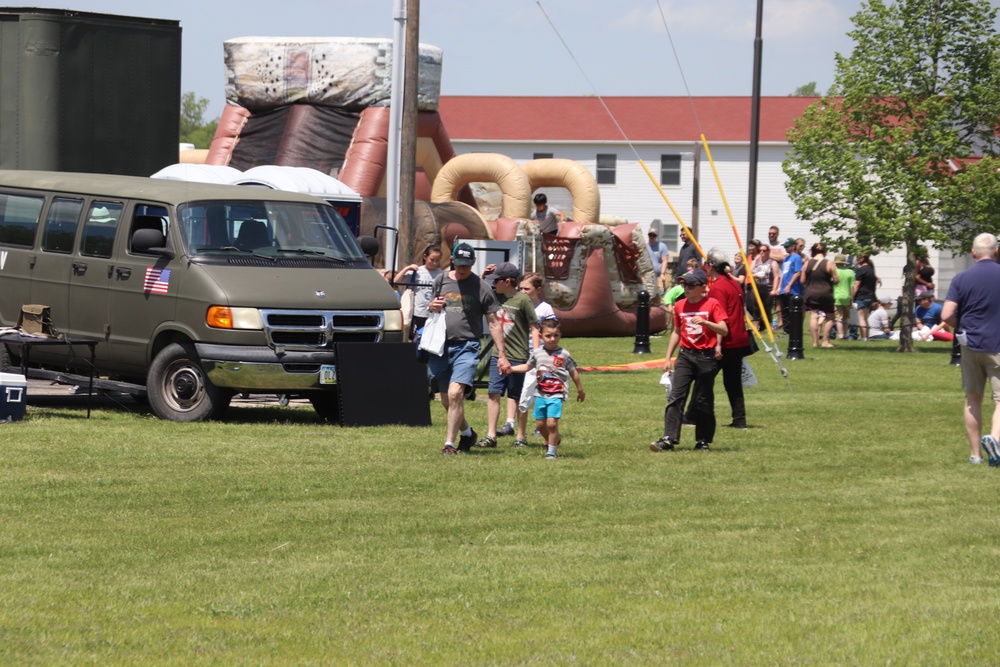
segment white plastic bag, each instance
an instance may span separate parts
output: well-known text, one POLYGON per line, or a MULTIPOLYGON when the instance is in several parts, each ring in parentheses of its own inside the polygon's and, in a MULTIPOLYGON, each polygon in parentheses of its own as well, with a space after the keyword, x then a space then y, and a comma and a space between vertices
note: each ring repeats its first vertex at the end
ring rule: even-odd
POLYGON ((447 336, 445 316, 444 310, 439 312, 431 312, 426 320, 420 340, 419 347, 420 349, 436 356, 443 356, 447 336))
POLYGON ((666 395, 669 400, 671 390, 672 382, 672 375, 671 371, 665 371, 661 376, 660 380, 660 384, 665 386, 666 395))
POLYGON ((742 385, 745 387, 752 387, 758 385, 758 380, 745 357, 743 360, 742 379, 742 385))

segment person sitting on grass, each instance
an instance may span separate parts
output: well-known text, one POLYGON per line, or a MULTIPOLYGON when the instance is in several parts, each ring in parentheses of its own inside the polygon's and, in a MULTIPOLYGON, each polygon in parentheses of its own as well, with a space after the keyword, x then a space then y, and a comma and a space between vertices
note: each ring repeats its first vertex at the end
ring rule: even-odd
POLYGON ((889 318, 886 307, 892 304, 892 299, 887 297, 883 297, 873 303, 868 320, 869 339, 888 339, 892 337, 892 331, 889 318))
POLYGON ((526 363, 513 366, 510 370, 514 373, 525 373, 534 371, 536 375, 536 389, 534 413, 537 428, 546 441, 547 447, 546 458, 551 459, 557 458, 557 449, 561 442, 559 427, 559 421, 562 417, 563 405, 569 394, 568 382, 571 378, 576 386, 577 401, 581 402, 585 400, 585 393, 576 362, 567 350, 560 346, 561 330, 559 321, 555 319, 547 319, 540 322, 542 346, 535 348, 526 363))
POLYGON ((942 305, 934 300, 934 292, 926 291, 917 296, 917 305, 914 311, 915 319, 919 326, 920 340, 924 341, 933 340, 949 342, 954 342, 954 335, 948 328, 947 324, 942 321, 942 305))

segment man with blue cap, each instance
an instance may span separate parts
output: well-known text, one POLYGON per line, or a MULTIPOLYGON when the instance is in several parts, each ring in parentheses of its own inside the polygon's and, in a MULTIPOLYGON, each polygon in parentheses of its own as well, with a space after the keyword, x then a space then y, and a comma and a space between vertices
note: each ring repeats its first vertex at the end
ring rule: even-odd
POLYGON ((441 399, 447 414, 447 433, 442 455, 452 455, 469 450, 476 441, 477 436, 466 420, 464 410, 464 398, 467 387, 472 386, 478 364, 483 317, 487 319, 489 331, 497 350, 497 367, 500 374, 509 375, 511 366, 506 357, 502 327, 497 315, 500 305, 491 287, 472 272, 475 261, 475 250, 470 244, 457 243, 452 252, 452 268, 435 279, 432 289, 434 297, 428 305, 429 312, 444 312, 447 332, 445 348, 441 356, 431 354, 428 361, 430 376, 441 392, 441 399))

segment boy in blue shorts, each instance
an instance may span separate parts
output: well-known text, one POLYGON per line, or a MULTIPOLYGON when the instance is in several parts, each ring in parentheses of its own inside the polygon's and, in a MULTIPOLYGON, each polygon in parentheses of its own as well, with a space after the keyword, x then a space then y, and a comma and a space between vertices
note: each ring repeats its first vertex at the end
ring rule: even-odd
POLYGON ((577 401, 585 401, 585 394, 576 364, 569 352, 560 346, 561 330, 558 320, 550 319, 540 322, 542 347, 534 349, 526 364, 513 365, 510 371, 521 373, 535 371, 537 375, 534 414, 537 428, 546 440, 547 446, 546 458, 553 459, 557 457, 557 448, 560 443, 559 420, 562 416, 563 403, 568 397, 569 380, 572 379, 576 386, 577 401))

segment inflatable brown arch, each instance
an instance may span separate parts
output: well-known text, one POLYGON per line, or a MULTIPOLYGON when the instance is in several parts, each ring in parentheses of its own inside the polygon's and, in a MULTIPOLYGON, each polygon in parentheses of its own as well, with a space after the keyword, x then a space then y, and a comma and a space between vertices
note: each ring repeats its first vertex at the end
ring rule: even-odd
MULTIPOLYGON (((434 183, 431 199, 436 202, 448 201, 461 188, 471 182, 494 182, 500 188, 503 198, 501 218, 489 223, 495 238, 507 239, 522 238, 528 247, 525 271, 534 270, 544 275, 544 294, 561 321, 564 336, 610 336, 635 335, 639 292, 657 295, 655 276, 641 228, 635 224, 611 226, 599 224, 600 196, 596 181, 590 172, 574 161, 561 159, 534 160, 521 167, 508 157, 496 154, 477 153, 459 156, 445 164, 434 183), (534 221, 528 219, 531 193, 539 187, 566 187, 573 199, 573 221, 562 222, 557 235, 542 235, 534 221)), ((666 328, 666 315, 656 296, 650 312, 650 331, 660 331, 666 328)))

